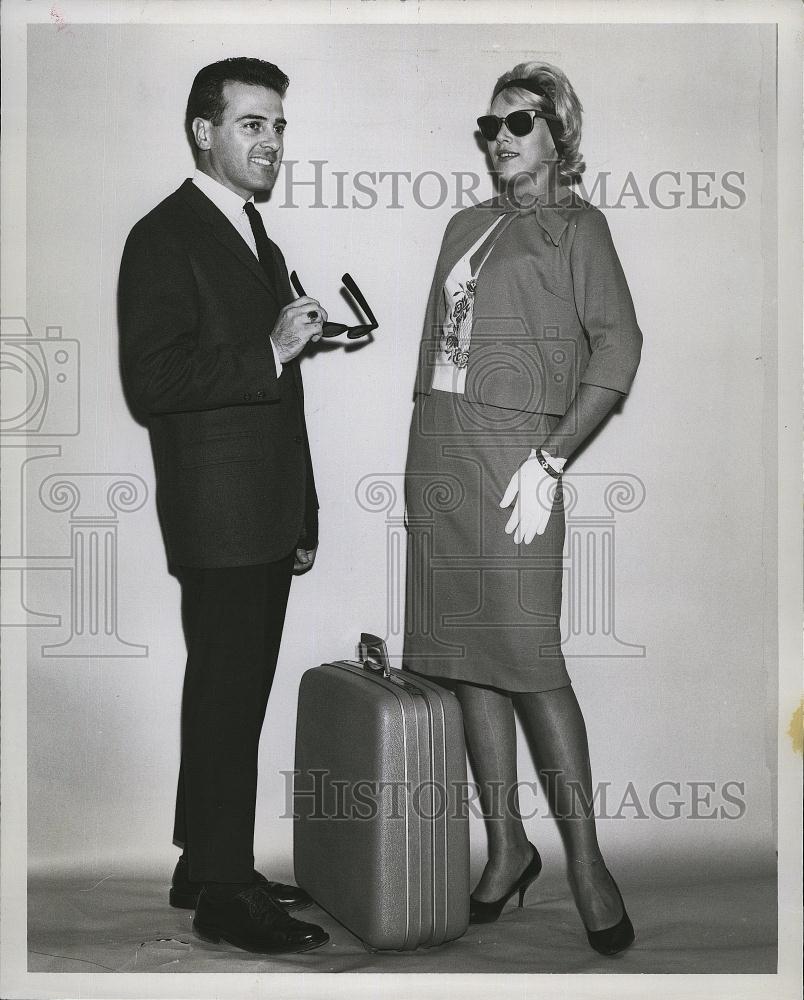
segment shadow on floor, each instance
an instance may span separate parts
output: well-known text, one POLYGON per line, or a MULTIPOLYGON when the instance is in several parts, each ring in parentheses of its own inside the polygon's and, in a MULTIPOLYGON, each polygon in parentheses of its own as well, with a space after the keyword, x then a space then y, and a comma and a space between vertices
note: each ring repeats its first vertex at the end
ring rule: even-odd
POLYGON ((747 877, 743 872, 693 874, 687 866, 674 873, 648 868, 619 880, 638 937, 632 949, 614 959, 604 959, 589 948, 560 863, 556 863, 529 889, 523 910, 510 903, 496 923, 470 927, 462 938, 437 948, 406 953, 373 953, 318 906, 304 911, 302 919, 323 925, 332 938, 326 946, 302 955, 267 957, 246 953, 226 944, 214 945, 199 940, 191 929, 192 912, 172 909, 167 904, 170 870, 158 877, 127 872, 87 875, 50 873, 30 876, 28 894, 29 972, 208 972, 495 973, 772 973, 776 971, 776 886, 773 872, 747 877))

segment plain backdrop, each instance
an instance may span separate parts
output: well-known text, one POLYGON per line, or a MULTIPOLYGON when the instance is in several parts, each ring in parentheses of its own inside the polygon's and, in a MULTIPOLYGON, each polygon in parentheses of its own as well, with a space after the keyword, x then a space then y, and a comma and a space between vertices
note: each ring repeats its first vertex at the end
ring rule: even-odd
MULTIPOLYGON (((687 816, 668 821, 625 808, 620 819, 600 822, 600 840, 609 858, 699 853, 715 866, 738 858, 773 859, 775 781, 775 42, 772 26, 33 26, 28 31, 27 320, 38 338, 49 324, 81 343, 80 435, 61 439, 61 456, 30 463, 26 485, 27 555, 62 556, 70 553, 70 518, 40 503, 39 486, 46 475, 128 473, 147 484, 148 500, 137 510, 119 515, 118 627, 121 638, 147 647, 147 656, 87 658, 45 657, 41 647, 69 637, 71 574, 28 573, 27 606, 62 617, 62 628, 29 628, 28 721, 29 865, 82 867, 104 874, 130 866, 169 872, 184 655, 177 584, 168 574, 153 501, 153 472, 146 430, 134 423, 122 399, 114 311, 119 257, 130 226, 191 174, 194 162, 183 131, 183 107, 196 70, 226 55, 254 55, 277 62, 289 75, 285 159, 296 161, 293 178, 309 181, 322 160, 325 207, 315 207, 311 186, 286 190, 287 166, 269 204, 261 207, 269 233, 334 319, 350 320, 339 276, 348 269, 364 291, 381 323, 373 343, 349 352, 339 345, 304 361, 307 418, 321 504, 321 546, 314 572, 293 584, 280 661, 261 742, 261 776, 255 841, 257 864, 290 874, 292 826, 283 771, 292 770, 297 688, 303 671, 325 660, 351 656, 360 630, 386 634, 393 655, 401 651, 401 635, 389 634, 387 525, 383 515, 364 508, 355 490, 367 474, 397 482, 404 466, 420 322, 444 225, 454 212, 454 174, 474 171, 481 178, 479 197, 493 193, 473 119, 484 112, 496 77, 519 61, 541 57, 565 69, 585 107, 583 148, 589 183, 609 172, 610 203, 632 173, 646 203, 627 197, 605 209, 645 337, 643 363, 622 412, 616 415, 573 468, 579 473, 629 474, 642 482, 646 499, 638 509, 616 516, 616 625, 619 637, 645 647, 645 656, 571 659, 567 663, 588 723, 594 774, 618 803, 629 788, 645 803, 658 782, 679 782, 687 816), (447 179, 451 197, 433 208, 418 203, 406 181, 393 208, 389 181, 375 184, 379 202, 373 208, 337 208, 335 171, 342 171, 348 205, 357 171, 430 171, 447 179), (724 782, 742 782, 744 809, 739 819, 692 819, 691 781, 713 783, 712 806, 721 805, 724 782), (724 194, 720 179, 731 170, 741 174, 739 208, 696 208, 691 171, 716 174, 709 196, 724 194), (660 208, 649 197, 650 180, 663 170, 682 173, 659 190, 680 189, 678 208, 660 208)), ((531 838, 550 857, 561 850, 539 794, 539 817, 527 821, 531 838)), ((440 182, 432 174, 420 180, 419 201, 433 205, 440 182)), ((520 780, 532 781, 535 771, 522 746, 520 780)), ((485 830, 472 820, 473 847, 482 852, 485 830)))

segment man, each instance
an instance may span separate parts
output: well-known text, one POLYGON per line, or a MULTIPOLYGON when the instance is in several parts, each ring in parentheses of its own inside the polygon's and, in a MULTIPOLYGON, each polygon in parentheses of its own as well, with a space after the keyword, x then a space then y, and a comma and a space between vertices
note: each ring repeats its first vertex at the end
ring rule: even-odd
POLYGON ((185 119, 198 158, 195 174, 135 225, 126 242, 120 270, 119 313, 123 382, 133 412, 148 425, 155 465, 156 499, 170 568, 180 581, 187 656, 182 707, 181 756, 173 841, 184 849, 173 876, 170 904, 195 909, 193 927, 202 937, 265 953, 306 951, 324 944, 329 937, 317 926, 294 919, 286 911, 312 903, 300 888, 269 881, 254 870, 253 843, 259 738, 277 660, 291 576, 312 568, 318 543, 318 507, 304 416, 299 356, 309 342, 319 340, 328 314, 314 298, 293 299, 283 255, 267 236, 252 196, 273 189, 283 152, 283 99, 289 80, 276 66, 258 59, 236 57, 204 67, 194 79, 185 119))

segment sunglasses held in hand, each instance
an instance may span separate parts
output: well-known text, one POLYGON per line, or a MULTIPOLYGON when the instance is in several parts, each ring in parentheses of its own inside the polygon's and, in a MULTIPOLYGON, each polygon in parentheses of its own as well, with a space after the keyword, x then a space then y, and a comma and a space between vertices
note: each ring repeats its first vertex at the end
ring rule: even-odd
POLYGON ((484 138, 488 141, 493 141, 497 136, 502 126, 506 126, 511 135, 521 137, 530 133, 533 129, 536 117, 541 118, 549 122, 560 122, 560 118, 554 114, 534 109, 520 109, 512 112, 503 118, 492 114, 479 117, 477 123, 484 138))
MULTIPOLYGON (((374 330, 378 328, 378 323, 365 298, 356 283, 349 274, 345 273, 341 276, 344 285, 369 319, 370 323, 350 327, 344 324, 327 322, 323 325, 322 336, 326 338, 334 337, 346 332, 348 339, 356 339, 368 335, 374 330)), ((290 273, 290 280, 295 290, 299 296, 305 296, 306 293, 295 271, 290 273)))

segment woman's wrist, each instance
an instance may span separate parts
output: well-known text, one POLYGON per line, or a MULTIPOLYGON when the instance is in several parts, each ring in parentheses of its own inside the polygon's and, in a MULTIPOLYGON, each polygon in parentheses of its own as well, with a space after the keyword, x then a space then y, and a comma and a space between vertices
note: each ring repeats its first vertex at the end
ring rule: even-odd
POLYGON ((540 451, 561 471, 568 460, 568 456, 559 444, 554 443, 548 439, 540 445, 540 451))
POLYGON ((554 478, 559 478, 562 472, 566 460, 556 455, 552 455, 544 445, 531 450, 531 456, 536 458, 539 463, 546 472, 554 478))

